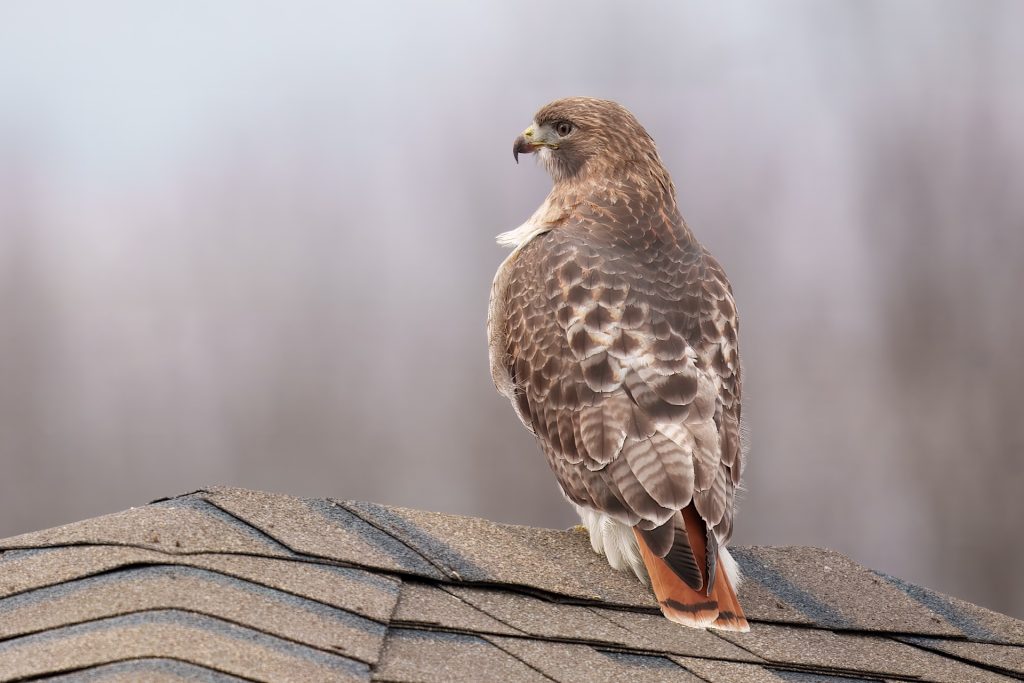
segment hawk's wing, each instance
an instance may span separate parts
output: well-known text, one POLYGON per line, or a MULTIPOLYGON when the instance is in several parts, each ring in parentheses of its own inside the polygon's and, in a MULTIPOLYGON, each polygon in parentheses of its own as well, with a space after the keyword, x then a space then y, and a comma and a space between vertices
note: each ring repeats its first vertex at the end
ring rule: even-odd
POLYGON ((531 240, 505 265, 492 307, 492 365, 499 388, 511 398, 521 419, 538 437, 565 493, 577 504, 597 509, 624 523, 649 531, 661 526, 692 501, 701 518, 723 543, 731 534, 734 492, 740 476, 740 372, 737 341, 737 319, 730 286, 720 266, 698 243, 661 243, 652 230, 602 236, 579 225, 566 225, 531 240))

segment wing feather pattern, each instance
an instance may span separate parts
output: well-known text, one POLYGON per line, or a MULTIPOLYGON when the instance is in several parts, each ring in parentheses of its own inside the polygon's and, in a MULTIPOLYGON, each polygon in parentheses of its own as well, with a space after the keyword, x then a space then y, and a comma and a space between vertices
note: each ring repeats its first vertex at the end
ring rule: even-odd
POLYGON ((738 322, 728 281, 718 263, 695 241, 684 241, 679 232, 641 225, 628 231, 601 231, 584 219, 535 237, 509 258, 496 280, 491 309, 501 315, 489 321, 493 370, 496 384, 513 402, 521 419, 537 436, 564 492, 572 501, 634 527, 643 550, 663 562, 691 589, 711 591, 716 584, 717 542, 727 542, 732 530, 733 502, 742 464, 740 449, 740 372, 737 340, 738 322), (700 564, 690 546, 700 547, 700 564))
POLYGON ((701 517, 723 542, 731 528, 732 503, 741 468, 739 432, 740 381, 735 308, 723 271, 698 243, 668 249, 641 249, 621 238, 603 241, 582 227, 565 226, 534 238, 510 262, 500 305, 504 312, 500 333, 505 370, 512 378, 511 397, 523 422, 537 435, 563 489, 574 502, 606 512, 626 524, 638 518, 659 525, 692 501, 701 517), (598 499, 608 501, 608 494, 594 495, 601 486, 611 487, 617 510, 605 510, 598 499))

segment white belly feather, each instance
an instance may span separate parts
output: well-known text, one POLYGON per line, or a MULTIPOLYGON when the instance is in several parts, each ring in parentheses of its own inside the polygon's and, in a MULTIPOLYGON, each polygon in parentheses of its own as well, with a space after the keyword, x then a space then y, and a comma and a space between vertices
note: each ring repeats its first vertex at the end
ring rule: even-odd
MULTIPOLYGON (((649 586, 650 582, 646 568, 643 563, 636 538, 631 527, 615 520, 602 512, 578 505, 569 500, 579 515, 583 525, 589 533, 591 544, 596 553, 605 555, 610 565, 615 569, 622 571, 631 570, 643 584, 649 586)), ((718 565, 725 573, 735 590, 739 588, 742 578, 737 564, 725 545, 719 544, 718 565)))

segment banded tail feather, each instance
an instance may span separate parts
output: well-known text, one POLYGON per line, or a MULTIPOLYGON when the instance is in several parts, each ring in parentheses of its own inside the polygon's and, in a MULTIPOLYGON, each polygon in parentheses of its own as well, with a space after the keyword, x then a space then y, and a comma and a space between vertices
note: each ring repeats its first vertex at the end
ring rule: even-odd
POLYGON ((735 595, 739 575, 724 545, 731 536, 736 488, 741 480, 741 375, 736 304, 726 272, 690 230, 679 211, 675 189, 650 135, 627 109, 611 101, 572 96, 545 105, 513 143, 513 155, 536 153, 554 180, 550 194, 527 221, 498 240, 514 248, 495 275, 488 312, 488 342, 492 376, 498 391, 509 399, 518 418, 536 436, 565 496, 577 507, 596 551, 604 553, 612 567, 632 570, 643 583, 651 580, 667 617, 686 624, 736 630, 748 629, 735 595))
POLYGON ((738 600, 728 571, 718 571, 718 548, 712 548, 708 554, 706 539, 712 538, 692 503, 666 524, 676 535, 668 549, 663 539, 658 543, 652 533, 634 527, 634 533, 656 597, 663 613, 670 620, 692 627, 748 632, 749 626, 738 600))

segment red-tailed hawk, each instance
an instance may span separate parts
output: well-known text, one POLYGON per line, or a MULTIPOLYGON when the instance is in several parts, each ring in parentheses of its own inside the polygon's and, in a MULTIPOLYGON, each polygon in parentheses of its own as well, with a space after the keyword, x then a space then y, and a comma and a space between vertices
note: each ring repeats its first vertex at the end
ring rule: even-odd
POLYGON ((674 187, 650 136, 629 111, 614 102, 589 98, 567 98, 545 105, 514 143, 514 155, 536 152, 555 182, 549 196, 523 226, 499 236, 499 243, 515 248, 497 271, 492 290, 488 321, 491 372, 499 392, 509 398, 522 423, 536 435, 566 497, 575 505, 596 551, 605 554, 613 568, 633 570, 644 583, 649 580, 666 617, 691 626, 746 631, 748 626, 735 594, 739 573, 724 545, 731 536, 735 491, 741 475, 739 325, 731 288, 722 268, 691 232, 678 211, 674 187))

